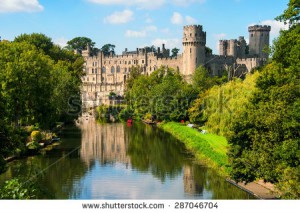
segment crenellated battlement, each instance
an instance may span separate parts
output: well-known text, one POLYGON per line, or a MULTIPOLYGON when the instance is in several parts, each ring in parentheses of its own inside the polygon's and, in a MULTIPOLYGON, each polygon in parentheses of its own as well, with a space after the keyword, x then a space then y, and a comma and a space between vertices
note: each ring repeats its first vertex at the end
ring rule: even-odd
POLYGON ((249 26, 248 29, 249 32, 256 31, 265 31, 270 32, 271 30, 271 26, 265 25, 256 25, 252 26, 249 26))

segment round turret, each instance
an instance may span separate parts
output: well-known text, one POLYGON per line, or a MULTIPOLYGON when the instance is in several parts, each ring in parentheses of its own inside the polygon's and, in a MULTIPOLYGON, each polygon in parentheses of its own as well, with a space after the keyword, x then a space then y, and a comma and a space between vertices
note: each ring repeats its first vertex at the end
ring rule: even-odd
POLYGON ((191 75, 199 65, 204 65, 205 61, 205 54, 206 36, 206 32, 203 31, 203 27, 200 25, 187 25, 189 26, 184 26, 183 33, 183 71, 184 75, 191 75))

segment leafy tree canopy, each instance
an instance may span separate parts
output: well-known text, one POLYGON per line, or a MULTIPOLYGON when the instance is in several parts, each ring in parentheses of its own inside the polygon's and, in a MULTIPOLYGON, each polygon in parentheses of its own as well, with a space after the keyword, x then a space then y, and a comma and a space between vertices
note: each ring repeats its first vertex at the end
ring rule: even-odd
POLYGON ((102 46, 101 51, 103 52, 104 56, 109 56, 110 54, 115 55, 115 50, 114 52, 115 46, 116 45, 110 44, 106 44, 102 46))
POLYGON ((175 49, 174 47, 171 51, 172 53, 171 57, 177 57, 179 50, 179 49, 175 47, 175 49))
POLYGON ((288 7, 284 12, 283 14, 277 17, 276 16, 276 20, 282 21, 287 24, 287 23, 291 26, 295 25, 299 25, 300 15, 300 0, 290 0, 289 4, 288 2, 288 7))

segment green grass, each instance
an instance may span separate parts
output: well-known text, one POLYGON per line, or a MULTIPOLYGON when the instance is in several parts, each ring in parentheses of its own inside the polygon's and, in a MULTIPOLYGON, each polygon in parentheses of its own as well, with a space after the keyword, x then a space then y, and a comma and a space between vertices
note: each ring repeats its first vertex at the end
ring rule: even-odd
POLYGON ((171 122, 163 123, 158 126, 167 132, 168 132, 181 141, 186 145, 187 149, 194 153, 197 160, 203 163, 204 162, 207 166, 212 167, 218 169, 218 172, 223 175, 228 175, 229 171, 228 162, 228 158, 226 154, 228 145, 226 138, 217 135, 211 134, 203 134, 199 132, 195 129, 188 127, 179 123, 171 122))

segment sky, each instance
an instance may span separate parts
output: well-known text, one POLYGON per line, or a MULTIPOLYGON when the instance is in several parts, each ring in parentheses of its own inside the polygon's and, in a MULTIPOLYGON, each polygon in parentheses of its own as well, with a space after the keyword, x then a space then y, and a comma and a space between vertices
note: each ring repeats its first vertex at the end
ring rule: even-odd
POLYGON ((275 21, 274 18, 282 13, 287 8, 288 0, 0 0, 0 35, 2 39, 13 40, 16 36, 26 33, 42 33, 53 39, 54 43, 65 46, 67 41, 79 36, 91 38, 96 43, 96 47, 100 48, 105 44, 110 43, 116 46, 115 52, 119 54, 126 48, 133 51, 137 48, 151 45, 160 46, 165 43, 167 48, 171 49, 176 47, 182 50, 182 42, 183 26, 193 24, 202 25, 207 35, 207 46, 213 49, 213 54, 218 54, 218 41, 221 39, 236 39, 240 36, 244 36, 248 42, 248 26, 255 24, 271 25, 271 41, 279 35, 280 29, 288 29, 283 23, 275 21))

